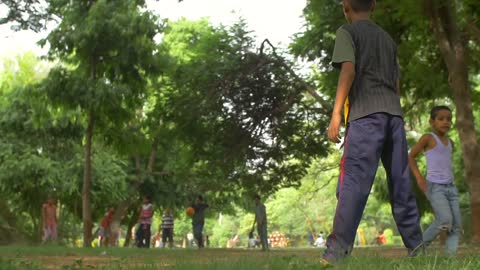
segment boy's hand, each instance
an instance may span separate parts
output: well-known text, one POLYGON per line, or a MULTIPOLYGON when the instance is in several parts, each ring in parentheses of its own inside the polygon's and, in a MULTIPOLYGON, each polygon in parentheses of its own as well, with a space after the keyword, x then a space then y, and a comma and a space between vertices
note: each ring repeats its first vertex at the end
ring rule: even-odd
POLYGON ((420 190, 425 194, 426 194, 426 182, 424 178, 425 177, 420 177, 422 178, 417 179, 417 183, 420 190))
POLYGON ((328 130, 328 139, 335 143, 339 143, 341 138, 339 134, 340 130, 341 120, 342 122, 342 117, 341 113, 333 113, 331 119, 330 124, 328 130))

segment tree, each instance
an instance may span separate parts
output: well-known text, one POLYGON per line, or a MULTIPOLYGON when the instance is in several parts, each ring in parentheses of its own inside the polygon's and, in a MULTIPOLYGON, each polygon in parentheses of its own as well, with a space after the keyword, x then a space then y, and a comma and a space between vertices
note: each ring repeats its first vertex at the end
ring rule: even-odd
MULTIPOLYGON (((206 20, 194 21, 181 20, 167 23, 159 50, 162 59, 166 59, 162 75, 157 80, 151 80, 141 113, 137 113, 132 125, 118 133, 135 142, 132 147, 124 147, 122 152, 130 156, 137 176, 130 184, 131 190, 154 195, 157 205, 183 206, 197 194, 204 194, 218 211, 227 212, 232 206, 231 201, 242 201, 242 195, 251 196, 254 192, 271 193, 283 186, 297 185, 313 157, 326 154, 324 150, 323 137, 317 135, 321 126, 325 125, 324 108, 312 105, 313 101, 303 95, 305 83, 292 72, 291 64, 264 42, 259 50, 255 51, 253 41, 243 22, 231 28, 213 27, 206 20)), ((115 222, 119 224, 121 215, 137 201, 128 199, 118 205, 115 222)), ((116 145, 126 145, 118 136, 116 145)))
POLYGON ((460 137, 466 176, 470 189, 471 208, 474 239, 475 242, 480 243, 480 144, 476 132, 473 111, 472 88, 469 73, 473 60, 478 69, 479 64, 478 58, 469 59, 470 51, 479 52, 480 46, 480 29, 477 24, 478 9, 473 1, 459 1, 425 0, 424 5, 426 15, 429 21, 442 56, 448 71, 448 81, 452 91, 456 109, 456 126, 460 137))
POLYGON ((147 77, 157 71, 155 57, 155 43, 153 39, 160 30, 160 25, 155 16, 145 10, 145 1, 110 1, 106 0, 90 1, 75 1, 59 0, 50 2, 49 12, 62 20, 42 43, 50 43, 49 58, 60 60, 71 67, 55 67, 43 83, 43 88, 49 95, 53 102, 66 108, 79 108, 86 119, 84 154, 84 164, 82 198, 82 205, 84 233, 84 246, 89 246, 92 239, 91 187, 92 171, 92 146, 94 130, 99 129, 123 125, 134 115, 135 109, 140 103, 147 81, 147 77))
POLYGON ((24 30, 29 29, 37 32, 46 28, 47 22, 51 19, 51 15, 47 11, 47 1, 37 0, 25 0, 21 1, 15 0, 3 0, 1 4, 6 6, 8 10, 6 17, 0 19, 0 24, 12 23, 16 23, 18 24, 13 26, 13 30, 24 30))
POLYGON ((207 188, 205 181, 213 181, 209 188, 214 188, 219 181, 226 181, 239 187, 247 193, 256 191, 270 193, 282 186, 296 185, 314 156, 326 155, 324 140, 320 133, 326 122, 324 107, 314 105, 312 100, 304 96, 305 85, 291 70, 292 64, 280 55, 265 41, 255 53, 253 41, 246 29, 246 25, 242 21, 228 30, 219 28, 216 32, 204 22, 196 24, 184 21, 167 28, 162 46, 172 57, 172 61, 165 73, 168 77, 165 86, 172 90, 166 92, 166 120, 174 123, 180 138, 189 144, 197 161, 193 168, 197 175, 202 175, 202 185, 207 188))
POLYGON ((73 159, 75 146, 73 142, 75 137, 79 138, 81 127, 74 119, 76 114, 60 113, 48 105, 48 100, 45 94, 37 91, 34 86, 48 73, 48 67, 37 59, 31 52, 11 60, 5 60, 2 75, 0 79, 0 131, 2 135, 0 142, 0 192, 2 196, 1 202, 5 214, 16 213, 12 219, 6 218, 6 223, 17 231, 16 237, 26 236, 26 240, 38 241, 40 234, 39 220, 41 206, 48 194, 53 193, 60 198, 63 192, 76 184, 75 177, 69 177, 70 163, 73 159))
MULTIPOLYGON (((40 82, 47 76, 50 66, 45 61, 41 61, 31 52, 12 59, 4 59, 0 82, 0 134, 0 194, 2 195, 0 217, 6 223, 5 239, 11 234, 9 241, 13 242, 20 239, 35 242, 40 241, 41 231, 39 218, 41 206, 48 196, 52 195, 59 200, 61 212, 59 234, 63 241, 76 239, 74 227, 81 218, 81 200, 78 196, 82 186, 82 147, 81 143, 85 122, 80 111, 76 109, 70 110, 53 105, 45 91, 41 91, 40 82)), ((127 177, 125 161, 102 140, 96 139, 96 152, 92 175, 98 180, 92 184, 92 201, 93 209, 92 214, 94 218, 104 214, 104 207, 124 198, 127 188, 125 181, 127 177)))

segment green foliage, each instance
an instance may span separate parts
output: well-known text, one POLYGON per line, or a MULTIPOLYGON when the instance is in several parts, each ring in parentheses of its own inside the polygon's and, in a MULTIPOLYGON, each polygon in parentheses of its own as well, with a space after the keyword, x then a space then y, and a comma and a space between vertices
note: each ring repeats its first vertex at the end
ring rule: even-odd
POLYGON ((304 173, 312 157, 325 154, 325 147, 318 131, 327 125, 324 116, 314 112, 310 108, 313 103, 302 96, 303 89, 283 65, 292 65, 272 51, 263 50, 256 53, 250 34, 245 30, 245 24, 241 22, 229 29, 221 28, 215 29, 203 20, 197 23, 181 21, 167 26, 161 47, 171 56, 170 64, 165 72, 163 97, 158 97, 165 100, 166 122, 171 121, 180 139, 191 145, 191 150, 196 161, 192 167, 195 177, 201 177, 202 185, 199 189, 217 190, 216 183, 223 181, 236 185, 247 192, 260 191, 264 193, 270 193, 280 186, 294 185, 304 173))
POLYGON ((45 28, 47 23, 51 18, 51 14, 47 13, 46 2, 49 1, 33 0, 2 0, 2 8, 6 7, 8 12, 5 17, 0 17, 0 25, 10 23, 14 23, 12 26, 13 30, 30 29, 34 31, 39 31, 45 28))
MULTIPOLYGON (((50 104, 45 92, 39 91, 36 83, 46 74, 45 65, 30 53, 19 57, 16 61, 10 60, 3 74, 1 87, 3 95, 0 96, 0 131, 2 135, 0 139, 0 194, 5 197, 5 210, 2 217, 7 217, 7 223, 14 227, 18 238, 25 236, 30 240, 40 240, 39 222, 41 206, 49 194, 54 194, 66 211, 65 218, 61 217, 60 235, 73 240, 76 236, 71 234, 75 230, 81 211, 81 202, 77 195, 81 191, 82 157, 81 139, 84 127, 83 119, 78 111, 61 109, 50 104), (9 213, 18 213, 16 218, 8 217, 9 213)), ((92 190, 94 206, 98 206, 94 212, 95 216, 103 215, 103 206, 111 204, 125 197, 126 183, 125 162, 116 155, 114 151, 98 142, 98 150, 95 154, 93 175, 99 180, 94 182, 92 190)))
POLYGON ((71 108, 80 108, 84 110, 92 110, 98 115, 102 125, 108 125, 109 120, 119 124, 133 115, 132 110, 140 101, 141 96, 145 88, 147 76, 158 71, 158 64, 154 53, 156 46, 153 38, 161 30, 157 20, 150 12, 140 12, 137 1, 82 1, 78 2, 64 1, 53 1, 51 7, 53 13, 62 18, 61 22, 42 43, 50 43, 49 58, 53 59, 58 58, 73 67, 73 69, 58 67, 52 70, 43 86, 53 102, 71 108))

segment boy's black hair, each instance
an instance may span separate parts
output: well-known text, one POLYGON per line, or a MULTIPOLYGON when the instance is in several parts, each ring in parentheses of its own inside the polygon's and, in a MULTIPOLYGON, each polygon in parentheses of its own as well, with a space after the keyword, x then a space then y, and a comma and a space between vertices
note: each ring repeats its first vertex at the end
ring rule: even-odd
POLYGON ((450 108, 444 105, 438 105, 440 106, 436 106, 431 109, 430 115, 430 119, 433 120, 435 119, 439 111, 443 110, 447 110, 451 112, 452 112, 450 108))
POLYGON ((256 194, 255 196, 254 194, 254 199, 256 199, 260 200, 260 198, 261 200, 260 195, 256 194))
POLYGON ((203 201, 203 196, 202 195, 198 195, 197 198, 198 200, 203 201))
POLYGON ((352 8, 355 12, 367 12, 371 10, 373 3, 374 5, 375 0, 345 0, 349 2, 352 8))

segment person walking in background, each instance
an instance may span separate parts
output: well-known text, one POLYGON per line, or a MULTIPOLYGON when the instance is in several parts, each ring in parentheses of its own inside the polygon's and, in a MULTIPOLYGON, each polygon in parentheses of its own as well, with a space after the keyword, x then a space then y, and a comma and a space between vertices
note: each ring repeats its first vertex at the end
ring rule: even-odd
MULTIPOLYGON (((111 238, 111 237, 115 237, 117 235, 112 234, 110 225, 111 225, 113 219, 114 209, 113 207, 109 207, 106 212, 101 221, 99 231, 99 246, 108 246, 108 245, 112 239, 111 238)), ((111 242, 114 243, 114 241, 111 242)))
POLYGON ((461 213, 459 208, 458 191, 453 181, 453 176, 452 153, 454 149, 454 144, 447 134, 451 127, 452 123, 452 113, 449 107, 443 106, 435 106, 430 113, 430 124, 432 128, 432 132, 423 135, 411 150, 409 156, 410 168, 417 181, 419 187, 426 195, 432 206, 435 216, 435 220, 424 232, 423 239, 427 246, 432 242, 441 231, 446 231, 447 237, 445 251, 447 255, 453 255, 457 252, 459 240, 462 229, 461 213), (415 159, 421 152, 425 153, 427 168, 426 178, 423 176, 419 169, 415 159))
POLYGON ((171 208, 166 208, 163 215, 162 216, 161 231, 162 229, 162 239, 163 247, 165 247, 168 240, 168 244, 169 248, 173 248, 173 239, 174 223, 174 219, 171 208))
POLYGON ((42 206, 42 219, 43 233, 42 242, 45 243, 48 241, 56 241, 58 236, 57 233, 57 227, 58 223, 56 210, 57 211, 56 205, 53 196, 49 196, 46 202, 42 206))
POLYGON ((153 205, 151 203, 151 198, 148 196, 144 196, 143 204, 140 210, 139 220, 139 224, 138 229, 136 235, 137 245, 140 249, 141 247, 148 248, 150 247, 151 231, 152 218, 154 213, 153 209, 153 205))
POLYGON ((262 246, 262 250, 265 251, 269 249, 268 241, 267 226, 267 216, 266 209, 265 205, 261 202, 261 199, 259 195, 255 195, 254 197, 255 201, 255 219, 253 224, 251 233, 253 233, 253 229, 256 222, 257 228, 257 232, 259 236, 261 245, 262 246))
POLYGON ((200 194, 192 205, 195 211, 192 217, 192 222, 193 234, 195 239, 197 243, 198 248, 204 248, 203 234, 203 230, 205 222, 205 211, 209 206, 209 205, 205 203, 203 198, 200 194))

